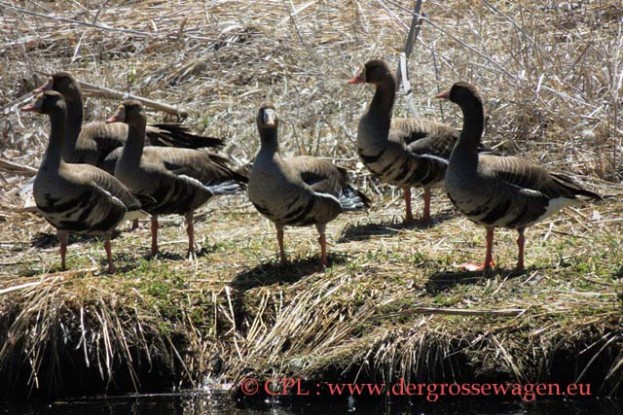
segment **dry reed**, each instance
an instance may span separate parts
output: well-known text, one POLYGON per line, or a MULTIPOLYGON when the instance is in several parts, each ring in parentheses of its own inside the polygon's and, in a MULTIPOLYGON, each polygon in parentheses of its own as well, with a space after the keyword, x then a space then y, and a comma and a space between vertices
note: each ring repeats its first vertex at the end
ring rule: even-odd
MULTIPOLYGON (((535 265, 520 277, 502 269, 490 276, 451 273, 452 263, 481 254, 483 232, 455 215, 439 191, 434 208, 439 222, 434 229, 404 229, 397 223, 400 207, 397 190, 378 183, 359 164, 354 150, 357 120, 371 96, 370 89, 349 87, 344 82, 369 58, 382 57, 395 66, 411 21, 412 2, 407 0, 295 1, 51 2, 1 0, 0 7, 0 161, 0 203, 0 369, 3 395, 11 395, 17 387, 50 394, 70 393, 65 365, 68 359, 98 379, 95 389, 141 390, 149 387, 150 365, 165 369, 168 384, 197 385, 203 375, 222 382, 236 380, 241 374, 361 378, 467 379, 542 380, 557 376, 571 361, 577 366, 564 380, 591 380, 602 394, 620 394, 623 374, 620 285, 622 257, 620 204, 614 199, 599 206, 573 209, 530 231, 529 261, 535 265), (241 165, 251 162, 259 145, 254 122, 256 107, 266 99, 278 105, 283 152, 327 157, 351 168, 356 182, 376 197, 376 208, 366 217, 345 217, 333 224, 333 268, 323 273, 318 267, 312 230, 288 231, 288 250, 295 264, 282 270, 274 264, 274 233, 241 196, 212 204, 200 211, 198 232, 206 235, 199 264, 187 265, 174 254, 159 262, 142 258, 146 230, 120 236, 113 242, 121 270, 113 277, 99 276, 101 249, 93 241, 78 240, 70 246, 70 272, 54 273, 57 258, 54 245, 31 246, 37 235, 51 229, 24 205, 19 193, 33 169, 37 167, 46 144, 46 121, 21 115, 17 109, 42 78, 42 74, 67 69, 83 81, 179 106, 190 113, 186 122, 199 132, 229 138, 224 151, 241 165)), ((541 162, 549 168, 566 171, 603 193, 621 196, 622 163, 621 89, 623 82, 623 13, 618 0, 504 2, 485 0, 424 2, 425 19, 408 66, 418 114, 461 125, 457 109, 431 100, 432 95, 461 79, 479 86, 488 112, 485 140, 488 145, 541 162)), ((90 98, 86 107, 88 119, 105 119, 117 102, 90 98)), ((166 251, 181 252, 180 222, 172 218, 164 231, 166 251)), ((513 262, 514 249, 510 234, 501 233, 495 251, 505 265, 513 262)), ((404 100, 398 99, 395 114, 408 113, 404 100)), ((167 116, 150 113, 159 121, 167 116)))

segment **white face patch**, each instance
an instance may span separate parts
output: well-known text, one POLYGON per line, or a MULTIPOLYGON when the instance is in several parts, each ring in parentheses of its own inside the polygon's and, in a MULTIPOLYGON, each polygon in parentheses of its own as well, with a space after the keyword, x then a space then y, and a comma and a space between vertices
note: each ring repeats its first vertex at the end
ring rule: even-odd
POLYGON ((274 125, 275 123, 276 118, 276 114, 275 110, 270 108, 266 108, 263 112, 263 123, 266 125, 274 125))

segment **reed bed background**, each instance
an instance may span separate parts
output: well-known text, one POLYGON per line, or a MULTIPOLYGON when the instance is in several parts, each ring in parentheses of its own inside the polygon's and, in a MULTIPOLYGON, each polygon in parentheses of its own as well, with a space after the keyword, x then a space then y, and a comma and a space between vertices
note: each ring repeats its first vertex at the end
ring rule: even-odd
MULTIPOLYGON (((518 276, 511 272, 515 259, 514 234, 499 231, 495 252, 500 268, 490 275, 457 273, 453 264, 480 257, 484 250, 484 232, 457 215, 441 191, 435 194, 433 210, 437 225, 430 229, 401 227, 402 206, 399 191, 375 181, 359 163, 355 151, 356 123, 371 98, 370 89, 345 84, 368 58, 383 58, 395 66, 412 20, 413 1, 223 1, 195 1, 0 1, 0 312, 0 394, 5 397, 127 391, 236 382, 240 376, 296 375, 312 379, 394 379, 403 376, 422 381, 440 380, 591 381, 600 395, 620 394, 623 375, 623 339, 620 297, 623 256, 620 200, 623 171, 621 110, 623 75, 623 13, 617 0, 507 2, 503 1, 424 1, 424 22, 408 64, 417 112, 460 127, 458 108, 431 99, 459 79, 477 84, 484 98, 487 117, 485 144, 571 174, 588 186, 613 197, 598 205, 568 210, 528 231, 528 271, 518 276), (113 276, 101 275, 102 243, 77 237, 69 249, 69 271, 60 272, 52 229, 24 203, 19 192, 39 163, 48 139, 46 119, 17 111, 48 73, 68 69, 80 80, 178 106, 190 114, 184 122, 202 134, 228 137, 224 151, 240 165, 251 163, 259 145, 255 124, 256 107, 267 99, 277 104, 283 153, 325 156, 351 169, 354 182, 374 197, 375 206, 367 215, 342 217, 329 227, 333 267, 320 270, 313 229, 290 229, 286 242, 292 266, 277 267, 274 230, 241 195, 204 206, 197 217, 202 255, 193 265, 183 260, 183 232, 180 218, 165 219, 164 258, 152 261, 145 257, 148 229, 122 233, 112 242, 119 271, 113 276)), ((117 101, 91 98, 86 101, 87 119, 104 119, 112 113, 117 101)), ((404 99, 398 98, 395 115, 409 114, 404 99)), ((150 112, 151 120, 171 120, 171 116, 150 112)))

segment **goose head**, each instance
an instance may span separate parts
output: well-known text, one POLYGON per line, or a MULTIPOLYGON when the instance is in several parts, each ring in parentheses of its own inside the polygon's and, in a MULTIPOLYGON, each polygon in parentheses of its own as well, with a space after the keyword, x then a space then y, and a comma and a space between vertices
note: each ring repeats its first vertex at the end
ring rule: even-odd
POLYGON ((66 110, 66 105, 63 96, 59 93, 55 91, 45 91, 36 95, 35 100, 21 108, 21 111, 28 112, 36 112, 44 114, 51 114, 60 111, 66 110))
POLYGON ((476 87, 466 82, 460 81, 454 84, 450 89, 437 95, 436 94, 436 98, 448 100, 461 106, 475 100, 482 101, 476 87))
POLYGON ((54 74, 48 79, 47 83, 33 91, 33 94, 38 94, 47 91, 56 91, 62 94, 66 100, 75 100, 80 94, 78 83, 69 72, 60 71, 54 74))
POLYGON ((121 122, 129 124, 136 124, 145 122, 145 114, 143 106, 141 102, 137 100, 127 100, 118 105, 116 112, 112 116, 107 119, 107 123, 121 122))
POLYGON ((347 82, 351 84, 367 83, 377 85, 388 81, 388 79, 393 79, 393 75, 390 70, 387 64, 383 60, 373 59, 375 60, 370 60, 365 64, 363 69, 354 77, 347 82))
POLYGON ((279 121, 277 117, 275 108, 272 103, 264 103, 259 108, 257 117, 256 122, 257 122, 258 130, 262 131, 268 129, 277 129, 278 127, 279 121))

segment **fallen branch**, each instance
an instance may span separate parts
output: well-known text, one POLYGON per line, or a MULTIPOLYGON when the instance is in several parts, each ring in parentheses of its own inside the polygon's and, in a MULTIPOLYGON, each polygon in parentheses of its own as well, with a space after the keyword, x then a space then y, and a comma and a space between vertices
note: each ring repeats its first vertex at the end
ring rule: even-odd
POLYGON ((0 295, 3 295, 12 292, 31 287, 39 285, 44 281, 38 281, 36 282, 32 282, 18 285, 3 289, 0 289, 0 295))
POLYGON ((496 316, 517 316, 525 312, 525 309, 510 309, 488 310, 472 310, 464 309, 446 308, 424 307, 421 307, 409 310, 409 313, 430 314, 458 315, 477 316, 495 315, 496 316))
POLYGON ((121 100, 132 99, 142 102, 145 106, 174 115, 181 119, 188 117, 188 112, 177 107, 127 93, 122 92, 88 83, 80 81, 78 81, 80 87, 84 89, 84 92, 97 97, 102 97, 121 100))
POLYGON ((32 167, 24 165, 17 164, 4 159, 0 158, 0 169, 8 173, 17 174, 24 175, 22 176, 32 177, 36 175, 38 170, 32 167))
MULTIPOLYGON (((139 101, 148 107, 171 114, 176 115, 180 119, 185 119, 188 115, 187 111, 174 106, 142 97, 93 84, 82 81, 76 80, 85 94, 96 97, 100 97, 120 100, 133 99, 139 101)), ((50 77, 52 74, 45 72, 37 71, 43 75, 50 77)))

